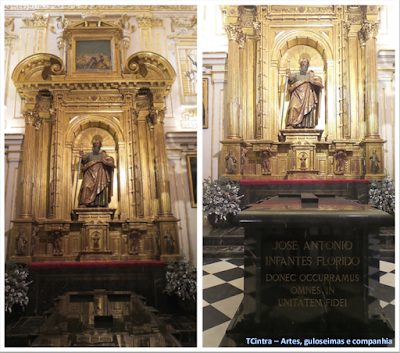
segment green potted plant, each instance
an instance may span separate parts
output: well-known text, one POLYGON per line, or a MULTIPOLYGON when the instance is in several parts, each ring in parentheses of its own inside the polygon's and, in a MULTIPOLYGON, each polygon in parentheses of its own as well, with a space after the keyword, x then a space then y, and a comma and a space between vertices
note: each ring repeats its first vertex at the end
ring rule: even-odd
POLYGON ((240 206, 241 199, 244 195, 239 196, 239 183, 230 180, 226 177, 221 177, 212 181, 210 177, 203 180, 203 210, 210 223, 214 228, 218 227, 222 227, 230 223, 234 215, 238 214, 241 211, 240 206))
POLYGON ((382 181, 378 181, 374 179, 370 180, 369 200, 369 204, 371 204, 379 209, 394 215, 395 209, 395 191, 394 180, 390 178, 390 174, 386 173, 382 181))
POLYGON ((167 261, 166 274, 166 287, 165 292, 170 296, 178 299, 178 305, 183 312, 187 313, 196 314, 197 276, 197 270, 193 267, 184 254, 181 254, 181 258, 179 262, 167 261))

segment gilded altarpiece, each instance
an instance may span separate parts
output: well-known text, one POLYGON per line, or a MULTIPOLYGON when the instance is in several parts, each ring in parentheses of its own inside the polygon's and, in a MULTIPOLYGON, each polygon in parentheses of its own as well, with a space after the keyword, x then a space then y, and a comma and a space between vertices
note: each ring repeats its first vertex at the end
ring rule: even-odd
POLYGON ((379 133, 377 65, 376 60, 376 37, 379 26, 379 6, 313 6, 293 5, 231 6, 225 5, 220 7, 225 14, 225 29, 228 39, 228 60, 227 113, 225 117, 226 134, 222 142, 219 173, 236 180, 243 179, 382 179, 384 175, 384 142, 379 133), (318 118, 314 126, 306 128, 287 128, 288 108, 291 97, 287 82, 287 68, 291 72, 300 71, 300 63, 305 57, 309 62, 309 68, 320 80, 322 88, 316 95, 315 113, 318 118))
POLYGON ((20 262, 67 261, 179 260, 179 245, 177 220, 171 213, 168 167, 163 121, 165 113, 164 100, 176 78, 175 70, 163 56, 149 52, 140 52, 132 55, 123 62, 123 32, 121 26, 102 20, 85 20, 65 27, 61 35, 65 45, 65 61, 52 54, 40 53, 29 56, 18 64, 12 75, 12 79, 24 103, 22 112, 25 119, 25 137, 18 195, 18 209, 12 232, 9 252, 10 256, 20 262), (115 168, 110 181, 111 201, 104 207, 80 207, 79 192, 83 176, 80 153, 92 152, 94 141, 101 141, 101 150, 114 161, 115 168))

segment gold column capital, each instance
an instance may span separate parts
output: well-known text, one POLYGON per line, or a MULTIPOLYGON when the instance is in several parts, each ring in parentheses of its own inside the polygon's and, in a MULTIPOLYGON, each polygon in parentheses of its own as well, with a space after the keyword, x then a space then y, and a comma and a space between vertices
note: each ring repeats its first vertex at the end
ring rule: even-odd
POLYGON ((365 47, 366 42, 365 37, 363 31, 361 31, 361 30, 357 32, 359 43, 360 41, 360 46, 363 47, 365 47))
POLYGON ((137 125, 138 124, 139 110, 135 109, 132 109, 132 113, 133 123, 137 125))
POLYGON ((348 39, 348 37, 351 27, 351 22, 347 21, 343 21, 342 25, 344 38, 347 39, 348 39))
POLYGON ((26 110, 22 113, 25 120, 25 122, 26 126, 30 125, 36 128, 34 129, 36 130, 40 130, 42 123, 43 118, 39 116, 39 112, 35 110, 26 110))
POLYGON ((152 109, 149 114, 149 118, 154 125, 157 124, 164 124, 165 112, 164 110, 152 109))
POLYGON ((364 37, 365 39, 365 41, 368 41, 370 39, 376 39, 376 36, 378 32, 380 23, 379 21, 367 22, 367 21, 363 23, 360 31, 364 37))
POLYGON ((242 34, 243 36, 243 33, 240 25, 232 24, 226 24, 225 26, 225 30, 229 41, 234 41, 239 42, 239 39, 242 34))
POLYGON ((255 21, 254 20, 253 25, 255 32, 257 41, 258 40, 261 38, 261 30, 262 32, 261 26, 261 22, 257 21, 255 21))
POLYGON ((245 34, 242 32, 240 32, 238 36, 237 43, 238 41, 239 49, 245 49, 245 46, 247 38, 246 34, 245 34))

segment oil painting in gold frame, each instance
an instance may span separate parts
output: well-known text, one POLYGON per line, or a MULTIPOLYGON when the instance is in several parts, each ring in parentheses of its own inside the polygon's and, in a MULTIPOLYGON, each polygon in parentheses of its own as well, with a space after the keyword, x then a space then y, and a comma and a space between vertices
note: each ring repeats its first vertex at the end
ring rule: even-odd
POLYGON ((86 71, 84 72, 101 71, 112 71, 112 61, 111 40, 76 40, 75 45, 75 63, 76 71, 79 72, 86 71))

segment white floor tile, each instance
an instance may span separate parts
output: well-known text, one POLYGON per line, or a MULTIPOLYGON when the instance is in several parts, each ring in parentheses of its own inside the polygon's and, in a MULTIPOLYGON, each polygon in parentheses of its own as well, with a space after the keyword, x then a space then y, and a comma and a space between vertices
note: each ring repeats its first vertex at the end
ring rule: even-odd
POLYGON ((393 263, 388 262, 384 261, 380 261, 379 266, 380 271, 386 272, 390 272, 394 270, 395 270, 395 264, 393 263))
POLYGON ((228 283, 232 285, 241 290, 244 290, 244 278, 242 277, 237 279, 236 279, 229 282, 228 283))
POLYGON ((207 330, 203 332, 203 347, 218 347, 221 342, 223 337, 224 337, 226 330, 230 322, 229 321, 224 323, 207 330))
POLYGON ((388 273, 380 277, 379 281, 380 283, 388 286, 393 287, 395 286, 395 274, 391 273, 388 273))
POLYGON ((220 284, 227 283, 214 275, 206 275, 204 276, 203 277, 203 289, 206 289, 220 284))
POLYGON ((220 262, 218 262, 203 266, 203 270, 209 273, 210 274, 216 273, 224 271, 238 267, 228 262, 222 261, 220 262))
POLYGON ((209 303, 204 300, 202 301, 203 305, 202 306, 204 307, 210 305, 209 303))
POLYGON ((386 307, 388 304, 388 303, 382 300, 378 301, 380 302, 380 305, 382 309, 386 307))
POLYGON ((395 299, 393 299, 390 303, 390 304, 395 305, 395 299))
POLYGON ((243 298, 244 294, 243 293, 217 302, 212 304, 213 307, 220 311, 227 316, 232 319, 237 311, 238 308, 243 298))

